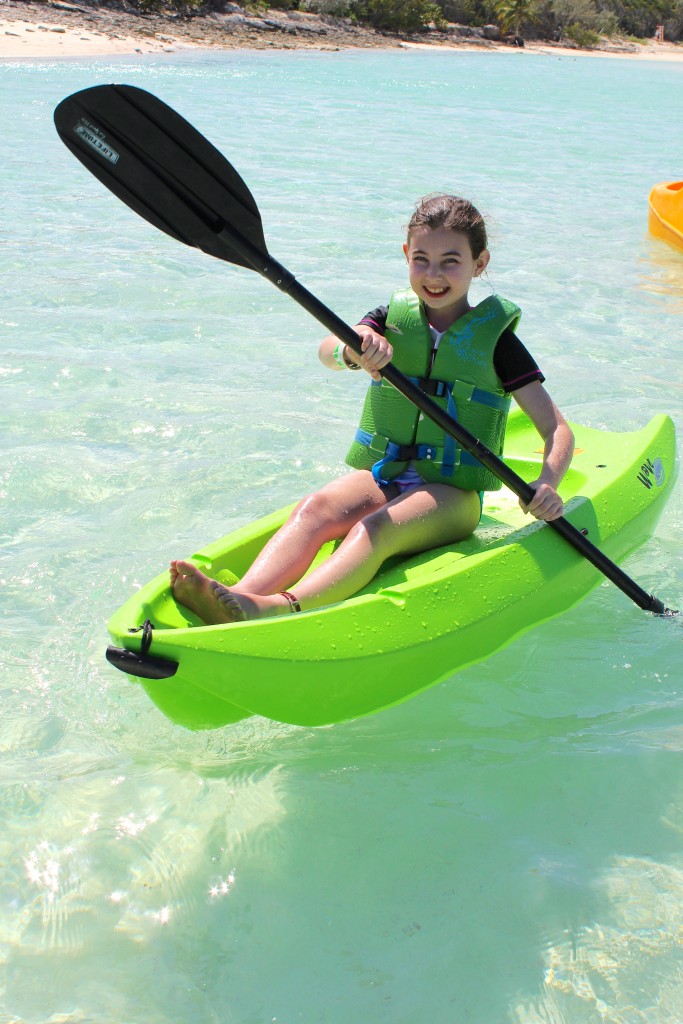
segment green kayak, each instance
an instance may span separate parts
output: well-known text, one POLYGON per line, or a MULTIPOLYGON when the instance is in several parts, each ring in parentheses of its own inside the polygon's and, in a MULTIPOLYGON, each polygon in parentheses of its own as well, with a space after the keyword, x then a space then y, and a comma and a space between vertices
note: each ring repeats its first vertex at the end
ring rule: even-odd
MULTIPOLYGON (((482 522, 474 535, 464 542, 386 564, 370 585, 348 601, 311 612, 231 625, 206 626, 173 599, 166 571, 141 589, 112 618, 107 626, 115 644, 106 651, 110 662, 138 679, 154 703, 172 721, 193 730, 217 728, 255 714, 283 722, 311 726, 339 722, 376 712, 409 698, 471 664, 483 660, 528 629, 569 609, 603 579, 600 573, 549 527, 521 513, 516 496, 505 489, 487 495, 482 522)), ((611 433, 573 425, 577 446, 573 464, 560 489, 566 504, 566 518, 614 561, 622 559, 650 535, 675 475, 675 438, 672 420, 660 414, 639 432, 611 433)), ((239 578, 289 513, 285 508, 227 535, 191 557, 205 573, 225 582, 239 578)), ((504 460, 527 480, 536 477, 542 458, 538 434, 522 412, 514 412, 509 422, 504 460)), ((316 561, 327 558, 334 545, 325 545, 316 561)))

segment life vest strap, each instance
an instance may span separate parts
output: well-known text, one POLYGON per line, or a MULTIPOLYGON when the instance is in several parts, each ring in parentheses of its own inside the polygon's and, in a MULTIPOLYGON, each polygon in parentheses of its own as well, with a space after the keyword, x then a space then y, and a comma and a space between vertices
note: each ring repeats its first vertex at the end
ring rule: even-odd
MULTIPOLYGON (((431 397, 443 397, 450 394, 451 390, 451 386, 449 382, 428 378, 413 377, 407 376, 409 381, 420 388, 425 394, 431 397)), ((390 386, 383 379, 377 380, 373 380, 370 382, 373 387, 390 386)))
MULTIPOLYGON (((445 435, 443 447, 425 445, 400 446, 382 435, 369 433, 359 428, 354 438, 381 457, 372 467, 373 477, 380 486, 386 485, 387 481, 382 478, 381 473, 384 467, 391 462, 404 462, 428 460, 441 465, 441 476, 452 477, 460 465, 483 468, 479 460, 460 447, 450 435, 445 435)), ((506 412, 510 403, 510 396, 497 394, 460 380, 449 382, 430 378, 408 377, 410 381, 430 397, 447 398, 447 415, 458 421, 458 403, 473 402, 506 412)), ((382 386, 383 380, 371 380, 371 386, 382 386)))
POLYGON ((355 440, 367 447, 372 453, 382 456, 372 467, 372 474, 379 486, 384 486, 391 481, 381 478, 381 472, 385 465, 394 462, 405 462, 427 460, 442 465, 443 476, 451 476, 457 466, 462 465, 481 468, 481 463, 477 458, 456 444, 453 438, 446 438, 453 444, 442 447, 424 444, 420 445, 398 445, 382 435, 370 433, 359 428, 356 432, 355 440), (453 450, 453 455, 451 460, 451 446, 453 450))
POLYGON ((462 402, 474 402, 485 406, 503 411, 507 411, 510 404, 510 395, 501 395, 475 386, 463 381, 457 380, 453 383, 452 392, 456 400, 462 402))

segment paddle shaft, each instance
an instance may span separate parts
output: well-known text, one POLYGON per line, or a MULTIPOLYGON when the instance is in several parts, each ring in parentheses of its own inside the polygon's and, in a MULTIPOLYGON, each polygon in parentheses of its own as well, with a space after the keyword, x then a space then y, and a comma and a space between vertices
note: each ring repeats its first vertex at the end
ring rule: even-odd
MULTIPOLYGON (((476 458, 527 505, 533 498, 535 491, 500 458, 448 414, 416 385, 390 363, 378 372, 420 410, 476 458)), ((362 355, 361 339, 355 331, 297 281, 288 270, 271 257, 254 246, 235 229, 227 224, 217 236, 223 237, 228 249, 236 250, 264 277, 292 298, 333 334, 346 344, 358 355, 362 355)), ((664 615, 668 610, 659 599, 644 590, 615 564, 563 516, 547 523, 624 593, 642 609, 664 615)))

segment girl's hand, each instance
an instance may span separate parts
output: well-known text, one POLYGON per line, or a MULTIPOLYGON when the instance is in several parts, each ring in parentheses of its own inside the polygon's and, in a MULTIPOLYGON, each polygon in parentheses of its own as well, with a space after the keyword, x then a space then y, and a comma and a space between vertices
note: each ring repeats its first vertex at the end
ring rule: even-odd
POLYGON ((526 507, 520 499, 519 503, 525 514, 529 513, 539 520, 550 521, 557 519, 563 514, 563 502, 556 490, 550 485, 537 480, 528 484, 535 492, 534 498, 526 507))
POLYGON ((381 380, 382 376, 378 371, 391 361, 393 354, 392 346, 385 337, 375 332, 368 325, 358 325, 354 329, 361 339, 363 354, 359 357, 354 353, 350 353, 351 358, 359 360, 361 367, 369 373, 374 380, 381 380))

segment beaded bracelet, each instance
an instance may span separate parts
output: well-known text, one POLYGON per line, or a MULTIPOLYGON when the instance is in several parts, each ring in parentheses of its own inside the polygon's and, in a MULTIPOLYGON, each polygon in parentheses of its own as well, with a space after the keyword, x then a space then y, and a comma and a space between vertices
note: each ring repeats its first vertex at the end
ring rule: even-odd
POLYGON ((359 370, 361 367, 360 363, 353 361, 347 360, 346 354, 350 347, 347 345, 344 350, 342 354, 346 367, 350 370, 359 370))

